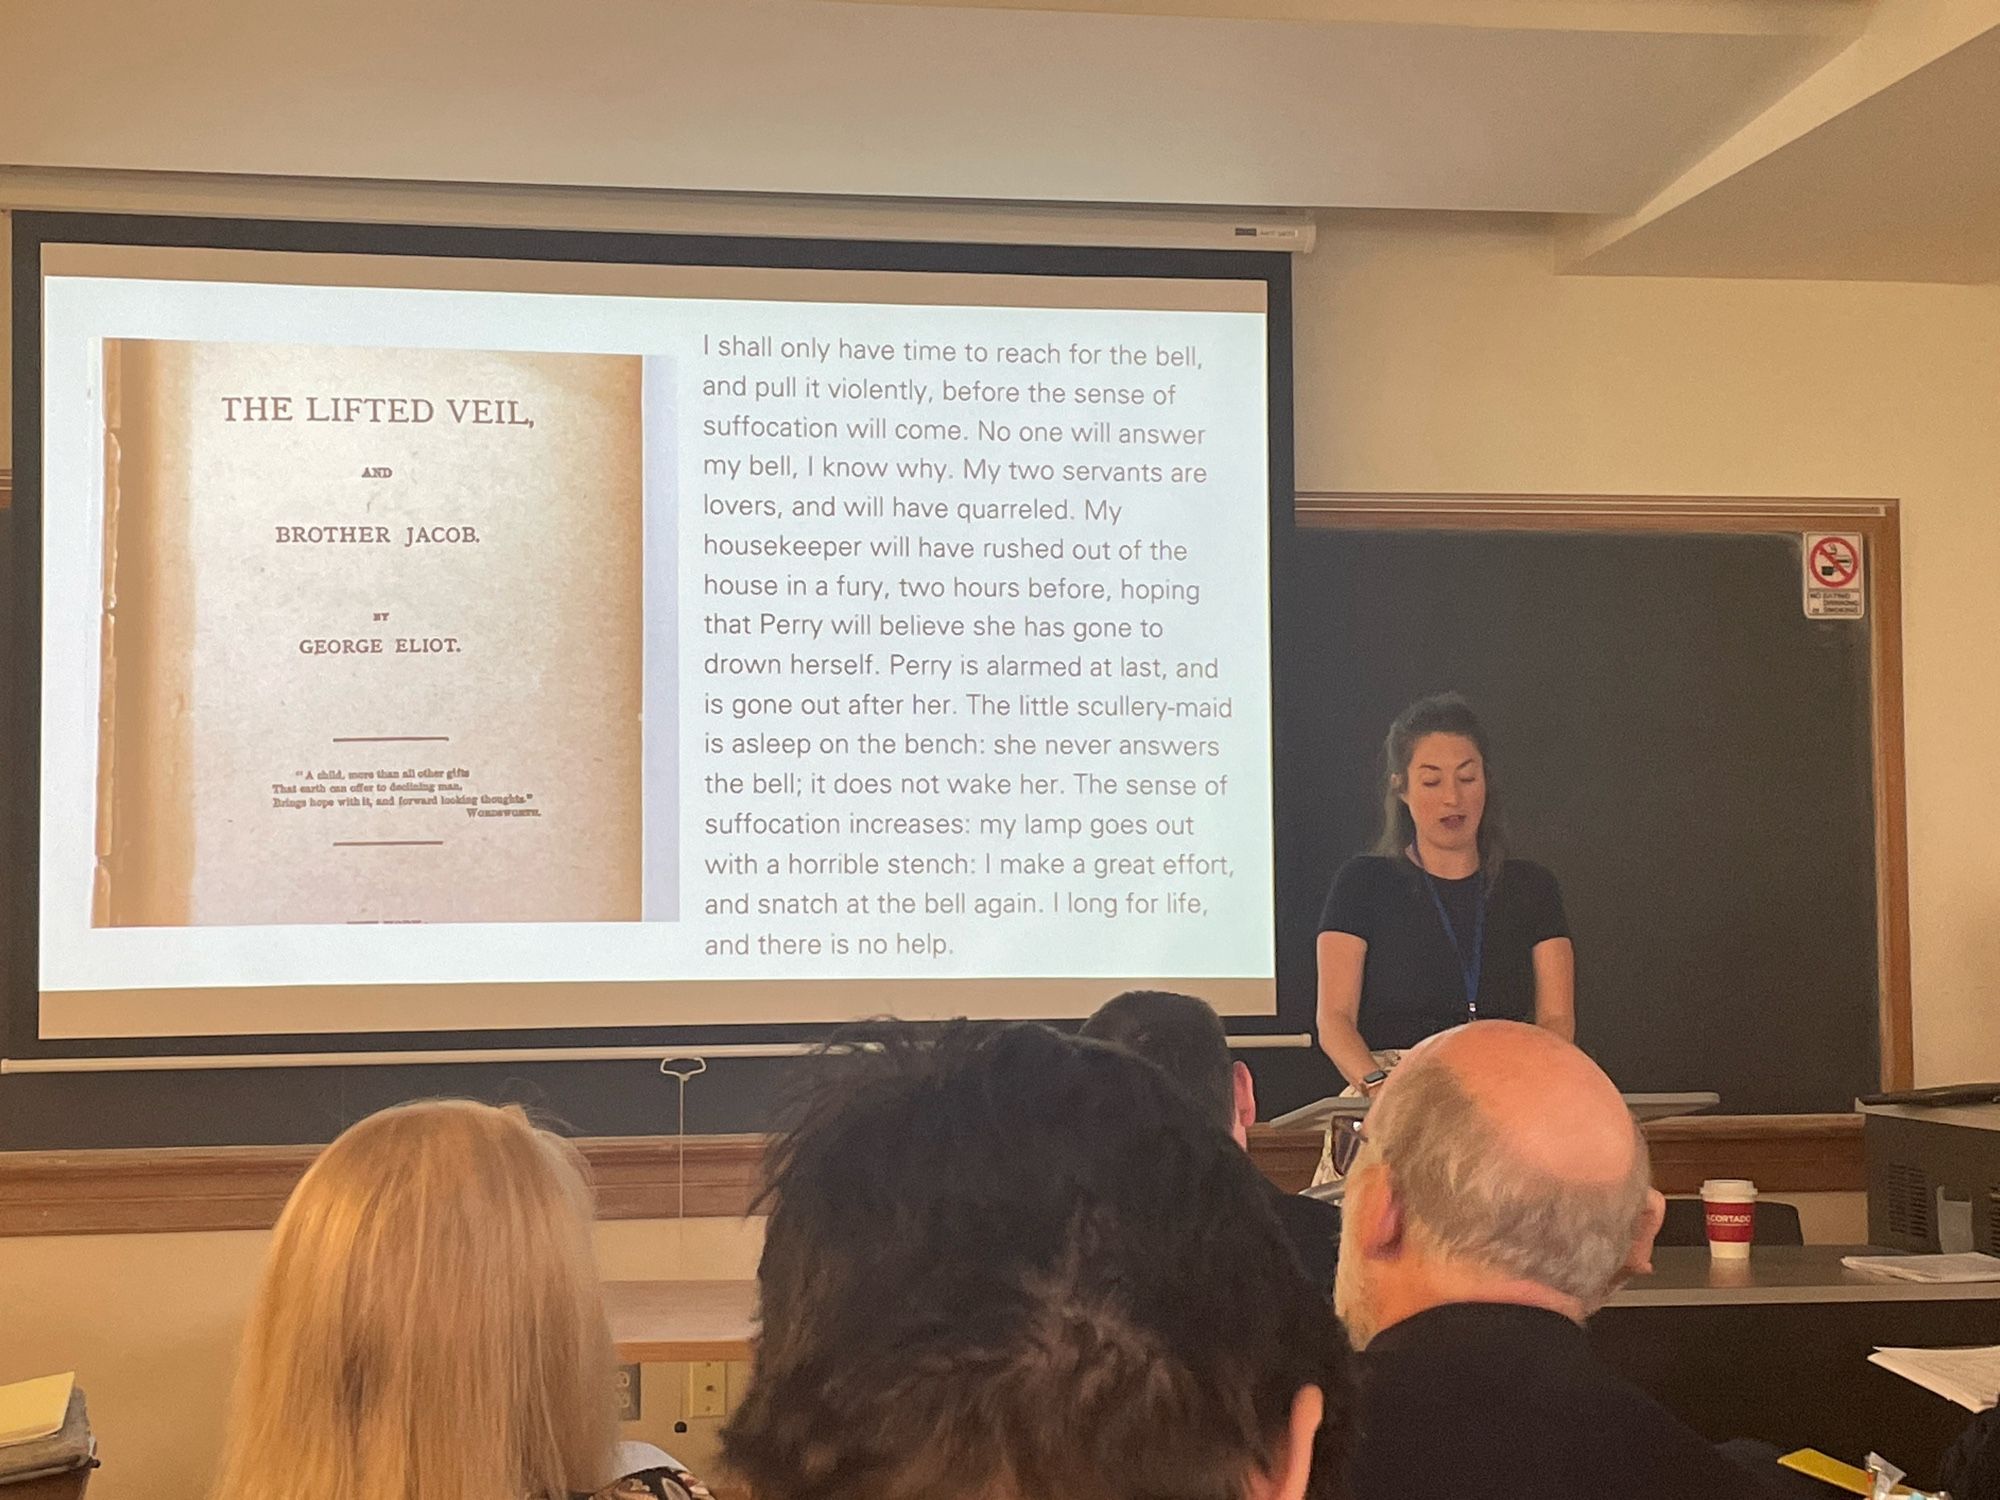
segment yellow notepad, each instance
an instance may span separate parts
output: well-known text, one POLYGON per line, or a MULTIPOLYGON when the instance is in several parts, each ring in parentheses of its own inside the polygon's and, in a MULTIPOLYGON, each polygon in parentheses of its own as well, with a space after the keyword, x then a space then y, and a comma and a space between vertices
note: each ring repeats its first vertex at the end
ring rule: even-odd
MULTIPOLYGON (((1816 1450, 1804 1449, 1782 1456, 1778 1461, 1782 1465, 1857 1495, 1868 1496, 1873 1493, 1873 1479, 1866 1471, 1836 1460, 1816 1450)), ((1915 1492, 1899 1484, 1891 1493, 1898 1496, 1910 1496, 1915 1492)))
POLYGON ((75 1379, 72 1372, 0 1386, 0 1447, 50 1437, 62 1427, 75 1379))

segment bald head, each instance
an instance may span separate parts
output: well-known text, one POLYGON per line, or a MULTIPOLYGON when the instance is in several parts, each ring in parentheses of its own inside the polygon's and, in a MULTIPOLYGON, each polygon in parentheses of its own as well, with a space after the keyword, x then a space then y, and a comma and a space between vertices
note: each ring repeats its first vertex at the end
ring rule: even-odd
POLYGON ((1390 1108, 1396 1086, 1422 1080, 1425 1069, 1445 1069, 1491 1128, 1494 1142, 1524 1166, 1584 1187, 1604 1187, 1628 1181, 1643 1145, 1624 1102, 1611 1080, 1579 1049, 1542 1028, 1511 1021, 1483 1021, 1463 1026, 1434 1037, 1411 1053, 1385 1086, 1380 1105, 1390 1108))
POLYGON ((1539 1286, 1593 1311, 1633 1259, 1635 1242, 1650 1243, 1652 1198, 1645 1144, 1614 1085, 1580 1050, 1545 1031, 1518 1023, 1489 1020, 1442 1033, 1411 1052, 1391 1075, 1369 1116, 1368 1131, 1411 1231, 1412 1253, 1451 1266, 1460 1274, 1539 1286))

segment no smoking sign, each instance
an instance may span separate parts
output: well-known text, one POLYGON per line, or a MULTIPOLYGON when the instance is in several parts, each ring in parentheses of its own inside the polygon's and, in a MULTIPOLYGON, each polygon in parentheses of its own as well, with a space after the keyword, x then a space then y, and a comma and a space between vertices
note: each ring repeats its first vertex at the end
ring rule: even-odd
POLYGON ((1806 533, 1803 542, 1803 599, 1805 616, 1819 619, 1859 619, 1865 616, 1865 594, 1863 537, 1850 533, 1806 533))

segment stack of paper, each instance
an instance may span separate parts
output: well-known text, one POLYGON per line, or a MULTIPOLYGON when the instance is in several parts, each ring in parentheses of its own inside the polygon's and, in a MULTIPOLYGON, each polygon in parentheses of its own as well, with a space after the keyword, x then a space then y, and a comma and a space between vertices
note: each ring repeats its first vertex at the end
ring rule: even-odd
POLYGON ((62 1427, 74 1384, 74 1373, 67 1373, 0 1386, 0 1446, 22 1444, 50 1437, 62 1427))
POLYGON ((1917 1282, 1940 1284, 2000 1281, 2000 1257, 1977 1252, 1937 1255, 1845 1256, 1842 1265, 1856 1271, 1917 1282))
POLYGON ((2000 1404, 2000 1346, 1984 1347, 1930 1349, 1878 1348, 1869 1361, 1976 1413, 2000 1404))

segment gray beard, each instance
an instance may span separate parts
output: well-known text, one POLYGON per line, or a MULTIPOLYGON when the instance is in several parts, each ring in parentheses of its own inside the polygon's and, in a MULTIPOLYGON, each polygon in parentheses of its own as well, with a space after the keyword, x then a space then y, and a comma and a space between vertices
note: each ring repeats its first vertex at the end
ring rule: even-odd
POLYGON ((1345 1328, 1350 1345, 1357 1351, 1365 1348, 1380 1329, 1370 1310, 1371 1300, 1363 1257, 1356 1248, 1343 1244, 1336 1271, 1334 1310, 1345 1328))

